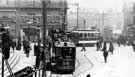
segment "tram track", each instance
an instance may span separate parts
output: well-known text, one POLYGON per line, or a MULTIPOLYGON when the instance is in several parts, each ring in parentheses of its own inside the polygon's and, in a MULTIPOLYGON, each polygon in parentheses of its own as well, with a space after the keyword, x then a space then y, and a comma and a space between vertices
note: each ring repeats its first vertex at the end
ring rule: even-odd
POLYGON ((76 60, 78 64, 75 68, 76 68, 76 69, 80 67, 81 64, 80 63, 78 59, 76 57, 76 60))
POLYGON ((91 60, 87 57, 87 54, 91 53, 89 52, 85 53, 84 56, 85 58, 91 66, 87 69, 73 76, 74 77, 76 77, 83 73, 84 73, 89 70, 93 68, 94 66, 94 65, 91 60))

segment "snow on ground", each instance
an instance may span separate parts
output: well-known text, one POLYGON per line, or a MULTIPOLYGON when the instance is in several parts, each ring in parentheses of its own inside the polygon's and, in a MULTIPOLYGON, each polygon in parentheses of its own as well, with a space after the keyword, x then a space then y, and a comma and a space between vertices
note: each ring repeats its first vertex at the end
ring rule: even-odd
MULTIPOLYGON (((133 51, 131 46, 129 46, 123 47, 125 46, 118 47, 115 43, 115 48, 113 56, 110 52, 109 54, 107 63, 104 63, 103 55, 102 51, 96 51, 96 48, 94 47, 87 47, 86 50, 88 51, 84 52, 81 52, 81 47, 78 47, 77 50, 77 57, 76 55, 79 65, 76 69, 74 75, 74 77, 87 77, 85 76, 90 73, 91 77, 135 77, 135 72, 134 74, 135 68, 135 53, 133 51)), ((72 75, 56 75, 52 74, 51 77, 73 77, 72 75)), ((48 77, 50 76, 49 74, 48 77)))
POLYGON ((115 46, 114 54, 112 55, 110 52, 108 58, 108 62, 106 63, 104 63, 104 58, 103 60, 102 52, 100 51, 91 51, 91 48, 87 48, 87 52, 86 53, 84 52, 83 54, 86 54, 89 59, 93 64, 94 65, 92 69, 90 69, 87 71, 84 72, 86 73, 83 73, 77 76, 78 77, 87 77, 85 76, 89 73, 91 76, 92 77, 135 77, 135 72, 134 74, 135 68, 135 53, 133 52, 132 47, 128 46, 125 47, 121 46, 122 47, 115 46))
MULTIPOLYGON (((125 47, 123 46, 119 47, 116 45, 115 44, 115 48, 113 56, 110 52, 109 54, 107 63, 104 63, 103 55, 102 51, 96 51, 96 48, 94 47, 87 47, 86 50, 88 51, 84 52, 81 52, 81 47, 79 47, 77 48, 77 52, 76 56, 77 58, 76 65, 76 69, 74 75, 74 77, 86 77, 87 74, 90 74, 91 76, 92 77, 135 77, 135 72, 134 74, 135 68, 135 51, 134 53, 131 46, 127 46, 125 47)), ((33 51, 31 51, 30 56, 29 58, 26 58, 26 55, 24 55, 23 51, 16 51, 16 55, 17 54, 21 56, 21 58, 19 62, 15 68, 14 67, 14 71, 17 70, 21 69, 26 66, 33 66, 35 62, 35 58, 33 53, 33 51)), ((72 75, 56 75, 52 74, 51 77, 72 77, 72 75)), ((48 77, 50 77, 49 73, 47 73, 48 75, 48 77)))

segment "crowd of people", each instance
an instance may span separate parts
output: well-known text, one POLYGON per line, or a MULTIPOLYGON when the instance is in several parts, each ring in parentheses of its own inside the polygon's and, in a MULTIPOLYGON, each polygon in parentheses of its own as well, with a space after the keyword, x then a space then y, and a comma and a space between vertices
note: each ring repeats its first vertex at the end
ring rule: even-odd
MULTIPOLYGON (((105 41, 103 42, 102 40, 98 40, 96 44, 96 50, 98 51, 102 51, 103 53, 103 55, 105 63, 107 63, 107 59, 109 51, 111 53, 112 53, 113 56, 114 47, 113 43, 110 41, 105 41)), ((83 43, 81 51, 84 51, 85 53, 86 49, 84 44, 83 43)))
MULTIPOLYGON (((98 51, 102 51, 103 53, 103 55, 105 63, 107 63, 107 61, 108 53, 112 53, 113 56, 113 52, 115 48, 114 47, 114 43, 119 45, 117 46, 119 47, 123 46, 124 48, 127 44, 127 46, 132 46, 133 50, 134 53, 135 51, 135 39, 131 38, 127 38, 123 36, 122 38, 122 36, 118 38, 116 42, 112 41, 104 41, 106 40, 102 41, 103 40, 99 39, 96 44, 96 50, 98 51)), ((81 51, 84 51, 85 53, 86 49, 84 44, 83 43, 81 51)))
MULTIPOLYGON (((5 48, 7 52, 7 50, 10 51, 10 49, 8 48, 12 47, 14 53, 15 48, 17 50, 21 50, 22 45, 23 47, 24 54, 26 54, 26 57, 30 57, 29 56, 31 49, 30 42, 26 40, 21 41, 19 37, 18 40, 18 41, 11 39, 10 39, 4 35, 4 38, 1 39, 6 41, 2 44, 4 48, 3 51, 5 48)), ((115 49, 112 41, 103 41, 99 39, 96 44, 96 49, 97 51, 101 51, 103 52, 104 62, 107 63, 107 58, 109 54, 108 55, 109 51, 113 55, 114 48, 115 49)), ((36 61, 35 66, 38 70, 40 63, 40 62, 43 58, 45 56, 43 56, 44 54, 42 53, 43 49, 43 45, 42 47, 41 44, 34 44, 34 54, 36 57, 36 61)), ((117 42, 118 46, 120 47, 121 45, 126 46, 129 42, 129 40, 122 39, 118 39, 117 42)), ((51 49, 51 47, 53 47, 52 41, 48 41, 47 50, 48 51, 52 50, 51 49)), ((133 48, 134 53, 135 51, 135 41, 133 38, 131 41, 130 39, 130 44, 133 48)), ((81 51, 86 51, 85 45, 83 43, 81 51)), ((6 53, 3 54, 8 54, 7 58, 9 58, 10 54, 6 52, 6 53)), ((90 75, 86 76, 89 77, 90 77, 90 75)), ((8 32, 7 33, 8 35, 8 32)))

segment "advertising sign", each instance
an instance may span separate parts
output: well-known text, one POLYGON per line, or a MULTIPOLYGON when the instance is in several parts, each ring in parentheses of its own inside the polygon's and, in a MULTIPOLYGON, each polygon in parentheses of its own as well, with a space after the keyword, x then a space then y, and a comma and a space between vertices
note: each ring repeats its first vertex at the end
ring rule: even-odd
MULTIPOLYGON (((32 15, 34 16, 30 15, 26 15, 22 16, 19 16, 19 20, 21 25, 27 25, 29 21, 30 22, 32 23, 30 24, 38 25, 42 25, 42 16, 40 15, 32 15)), ((63 22, 63 16, 61 15, 47 15, 47 25, 61 25, 63 22)))

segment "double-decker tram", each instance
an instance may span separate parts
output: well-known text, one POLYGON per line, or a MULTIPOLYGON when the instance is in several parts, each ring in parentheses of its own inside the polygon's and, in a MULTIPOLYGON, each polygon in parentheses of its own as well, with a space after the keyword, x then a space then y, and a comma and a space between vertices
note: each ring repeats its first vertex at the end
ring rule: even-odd
POLYGON ((100 37, 101 39, 101 33, 95 30, 76 30, 72 31, 72 36, 73 34, 77 41, 76 42, 77 47, 78 46, 82 46, 83 43, 85 46, 94 46, 97 42, 99 39, 100 37))
POLYGON ((53 62, 55 65, 53 67, 52 72, 56 73, 57 74, 73 74, 73 73, 75 70, 75 66, 76 52, 76 47, 74 43, 75 42, 73 42, 70 40, 66 38, 65 39, 66 35, 63 35, 64 38, 58 42, 55 42, 55 44, 53 48, 53 52, 52 50, 53 54, 53 58, 54 58, 53 62))

